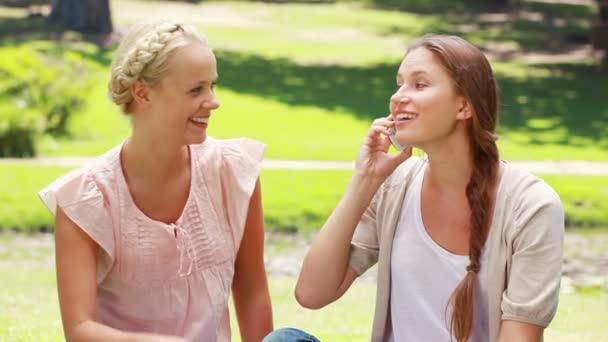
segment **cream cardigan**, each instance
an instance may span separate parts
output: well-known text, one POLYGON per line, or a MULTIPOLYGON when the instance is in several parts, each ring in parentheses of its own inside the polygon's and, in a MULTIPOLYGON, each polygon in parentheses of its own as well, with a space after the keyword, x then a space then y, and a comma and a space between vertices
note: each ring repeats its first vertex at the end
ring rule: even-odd
MULTIPOLYGON (((497 192, 495 209, 487 242, 489 250, 488 264, 480 267, 489 267, 488 280, 488 314, 490 341, 497 341, 501 320, 516 320, 546 327, 554 316, 557 308, 562 264, 564 229, 564 216, 562 204, 556 192, 542 180, 507 163, 497 192)), ((378 270, 376 306, 371 340, 375 342, 385 341, 391 330, 390 307, 390 258, 394 234, 407 189, 414 174, 420 170, 425 161, 417 157, 412 157, 397 168, 378 190, 357 226, 351 245, 350 266, 360 275, 378 261, 378 270)))

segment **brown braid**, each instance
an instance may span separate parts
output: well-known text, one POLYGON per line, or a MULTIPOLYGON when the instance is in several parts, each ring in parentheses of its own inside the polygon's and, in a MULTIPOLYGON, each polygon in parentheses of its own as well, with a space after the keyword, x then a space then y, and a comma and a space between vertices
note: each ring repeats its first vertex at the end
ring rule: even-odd
POLYGON ((495 130, 498 119, 498 88, 489 63, 481 51, 471 44, 459 37, 442 35, 424 36, 409 47, 409 51, 421 47, 426 48, 439 58, 451 75, 458 92, 468 100, 474 110, 469 126, 469 142, 472 153, 473 169, 466 190, 466 194, 471 212, 469 247, 469 263, 465 277, 453 292, 450 302, 452 309, 450 331, 458 342, 466 342, 472 333, 474 295, 477 282, 477 275, 481 267, 480 260, 481 252, 488 234, 491 221, 492 194, 497 178, 499 157, 496 142, 495 130))

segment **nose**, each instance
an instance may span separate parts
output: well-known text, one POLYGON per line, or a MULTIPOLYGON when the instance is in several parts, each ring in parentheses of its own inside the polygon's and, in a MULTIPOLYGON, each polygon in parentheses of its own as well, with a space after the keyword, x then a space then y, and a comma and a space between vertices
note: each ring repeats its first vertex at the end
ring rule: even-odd
POLYGON ((398 88, 395 92, 391 97, 390 100, 392 104, 396 104, 408 102, 410 101, 410 97, 405 94, 405 90, 403 88, 405 87, 401 86, 403 87, 398 88))
POLYGON ((209 98, 204 99, 201 103, 201 107, 206 108, 204 109, 214 110, 220 107, 220 102, 216 95, 212 93, 209 98))
POLYGON ((390 101, 390 108, 392 112, 398 105, 399 105, 407 103, 411 101, 410 97, 405 95, 398 90, 391 96, 390 101))

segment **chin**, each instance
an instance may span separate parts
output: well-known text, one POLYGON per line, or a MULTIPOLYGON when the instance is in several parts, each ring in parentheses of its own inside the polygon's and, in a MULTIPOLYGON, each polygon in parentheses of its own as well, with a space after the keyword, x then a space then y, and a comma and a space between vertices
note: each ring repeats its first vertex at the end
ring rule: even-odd
POLYGON ((207 139, 207 135, 205 134, 200 136, 195 137, 191 137, 185 140, 188 145, 197 144, 201 144, 207 139))

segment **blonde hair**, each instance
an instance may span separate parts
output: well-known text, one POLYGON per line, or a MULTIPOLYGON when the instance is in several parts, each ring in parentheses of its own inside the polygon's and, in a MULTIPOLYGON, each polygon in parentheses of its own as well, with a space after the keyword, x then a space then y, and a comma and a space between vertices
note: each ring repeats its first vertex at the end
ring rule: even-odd
POLYGON ((168 60, 177 48, 197 42, 207 45, 207 41, 191 26, 173 22, 142 23, 133 27, 122 40, 115 54, 111 67, 111 74, 108 86, 109 96, 114 103, 120 106, 124 114, 130 113, 130 106, 133 100, 130 88, 138 80, 150 86, 158 84, 168 71, 168 60))

